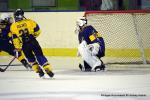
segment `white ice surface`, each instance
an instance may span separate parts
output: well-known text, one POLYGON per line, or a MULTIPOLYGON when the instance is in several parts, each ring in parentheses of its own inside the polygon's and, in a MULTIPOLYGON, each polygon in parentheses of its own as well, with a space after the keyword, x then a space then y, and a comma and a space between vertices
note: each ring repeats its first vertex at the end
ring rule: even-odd
POLYGON ((49 60, 53 66, 53 69, 55 73, 55 77, 53 79, 49 79, 47 75, 45 79, 40 79, 37 74, 32 71, 28 71, 22 70, 19 69, 24 69, 23 66, 11 66, 6 72, 2 73, 0 73, 0 100, 150 100, 150 68, 145 67, 143 68, 110 68, 112 66, 107 66, 107 71, 105 72, 81 72, 78 68, 78 58, 72 58, 54 57, 50 57, 49 60))

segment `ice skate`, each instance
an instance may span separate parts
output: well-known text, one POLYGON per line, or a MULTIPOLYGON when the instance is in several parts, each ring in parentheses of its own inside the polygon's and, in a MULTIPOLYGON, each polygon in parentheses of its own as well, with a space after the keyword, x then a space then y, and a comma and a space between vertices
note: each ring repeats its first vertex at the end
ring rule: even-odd
POLYGON ((45 71, 48 75, 48 76, 52 78, 54 75, 53 71, 52 73, 52 68, 50 64, 48 64, 48 63, 43 66, 43 67, 45 71))
POLYGON ((96 66, 94 69, 95 73, 97 71, 104 71, 105 69, 105 65, 103 64, 100 66, 96 66))
POLYGON ((44 73, 42 69, 40 69, 38 73, 40 78, 44 78, 44 73))
POLYGON ((32 66, 24 59, 22 60, 21 61, 21 62, 27 70, 32 70, 32 66))
POLYGON ((91 70, 91 68, 87 68, 83 66, 80 64, 79 65, 79 69, 82 71, 86 72, 90 72, 91 70))
POLYGON ((83 71, 83 67, 80 63, 79 65, 79 69, 82 71, 83 71))

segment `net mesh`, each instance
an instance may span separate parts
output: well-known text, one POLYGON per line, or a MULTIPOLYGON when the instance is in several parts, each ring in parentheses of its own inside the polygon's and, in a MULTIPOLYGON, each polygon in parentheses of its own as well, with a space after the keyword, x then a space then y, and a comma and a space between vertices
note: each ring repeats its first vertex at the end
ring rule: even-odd
POLYGON ((117 12, 113 11, 100 11, 94 12, 90 11, 92 12, 86 12, 85 15, 88 21, 88 24, 93 26, 95 27, 97 31, 101 33, 105 40, 106 50, 106 56, 104 57, 104 61, 105 59, 107 63, 136 63, 134 64, 140 63, 144 63, 144 61, 147 63, 149 63, 150 59, 150 34, 149 36, 150 30, 149 28, 150 24, 150 11, 145 11, 147 12, 141 11, 129 11, 131 12, 125 11, 127 12, 119 11, 121 12, 115 11, 117 12))

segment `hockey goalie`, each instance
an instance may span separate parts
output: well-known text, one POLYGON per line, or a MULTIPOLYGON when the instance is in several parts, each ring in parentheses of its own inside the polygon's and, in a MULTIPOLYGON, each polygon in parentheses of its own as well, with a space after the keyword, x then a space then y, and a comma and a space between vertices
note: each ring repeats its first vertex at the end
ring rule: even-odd
POLYGON ((84 17, 82 17, 76 21, 76 28, 75 33, 78 34, 79 45, 78 48, 78 55, 80 55, 82 57, 83 61, 83 63, 80 63, 79 66, 80 70, 83 71, 87 72, 88 71, 92 71, 105 70, 105 66, 102 60, 101 61, 101 57, 104 57, 105 55, 105 45, 104 40, 101 34, 98 32, 96 30, 93 26, 89 25, 87 25, 87 19, 84 17))

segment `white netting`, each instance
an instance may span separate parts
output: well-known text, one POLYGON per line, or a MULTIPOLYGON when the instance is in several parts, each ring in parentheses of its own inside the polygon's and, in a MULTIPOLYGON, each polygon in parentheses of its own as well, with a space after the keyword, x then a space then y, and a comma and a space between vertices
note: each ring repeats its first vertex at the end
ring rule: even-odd
POLYGON ((148 63, 150 60, 150 37, 149 32, 150 34, 150 27, 149 29, 150 23, 150 14, 149 12, 139 11, 122 12, 114 11, 101 11, 97 12, 88 12, 85 14, 88 20, 88 24, 91 25, 93 25, 96 29, 96 30, 102 34, 105 40, 106 48, 106 57, 105 55, 104 59, 107 59, 107 63, 148 63))

